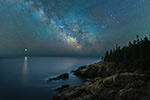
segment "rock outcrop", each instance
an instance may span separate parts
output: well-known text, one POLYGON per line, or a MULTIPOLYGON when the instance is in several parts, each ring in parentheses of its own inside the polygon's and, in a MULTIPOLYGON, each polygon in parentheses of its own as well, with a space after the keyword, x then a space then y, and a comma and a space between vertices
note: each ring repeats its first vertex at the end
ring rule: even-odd
POLYGON ((132 69, 126 69, 120 64, 101 62, 98 63, 80 68, 78 70, 74 71, 75 75, 81 76, 82 77, 87 78, 82 85, 78 87, 76 86, 70 88, 66 88, 60 93, 56 94, 53 96, 53 100, 150 100, 150 80, 149 75, 148 75, 144 73, 139 73, 139 71, 131 68, 132 69))
POLYGON ((56 89, 58 90, 62 90, 66 88, 70 88, 69 87, 68 83, 67 85, 63 85, 60 87, 56 89))
POLYGON ((67 73, 63 73, 65 74, 62 74, 58 76, 53 78, 50 78, 46 81, 48 82, 50 82, 54 80, 64 79, 62 80, 67 79, 69 78, 69 74, 67 73))
POLYGON ((100 62, 86 66, 84 66, 79 68, 75 71, 73 71, 75 75, 86 78, 89 78, 102 77, 102 78, 110 76, 117 73, 128 72, 133 72, 134 69, 124 69, 124 65, 120 63, 106 62, 102 61, 100 62))
POLYGON ((90 81, 89 80, 84 82, 80 87, 73 87, 68 89, 64 89, 63 92, 55 95, 54 96, 53 100, 150 100, 150 82, 146 81, 145 78, 146 76, 142 74, 130 73, 119 73, 121 74, 116 74, 106 78, 97 80, 94 83, 90 81))

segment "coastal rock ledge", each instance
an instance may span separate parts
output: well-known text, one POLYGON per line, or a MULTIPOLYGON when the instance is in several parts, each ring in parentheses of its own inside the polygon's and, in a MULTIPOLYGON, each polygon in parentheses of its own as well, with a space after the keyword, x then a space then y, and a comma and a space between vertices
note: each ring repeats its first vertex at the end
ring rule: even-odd
POLYGON ((46 81, 49 82, 56 80, 60 80, 60 79, 64 80, 69 78, 69 74, 67 73, 63 73, 65 74, 62 74, 58 76, 53 78, 50 78, 46 81))
POLYGON ((133 71, 133 69, 123 69, 120 64, 111 63, 101 62, 100 62, 95 64, 80 68, 78 70, 74 71, 75 74, 86 78, 89 78, 85 80, 82 85, 78 87, 76 86, 70 88, 66 88, 60 93, 58 93, 53 96, 53 100, 150 100, 150 80, 149 75, 145 74, 146 73, 141 73, 136 70, 133 71), (92 76, 93 74, 94 76, 94 77, 92 76))

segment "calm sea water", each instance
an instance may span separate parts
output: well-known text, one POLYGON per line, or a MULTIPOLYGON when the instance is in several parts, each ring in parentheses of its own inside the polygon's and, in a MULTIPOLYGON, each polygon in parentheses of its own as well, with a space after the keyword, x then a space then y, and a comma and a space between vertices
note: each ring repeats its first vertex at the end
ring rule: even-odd
POLYGON ((70 86, 79 85, 82 83, 83 79, 80 78, 70 73, 73 69, 76 69, 81 66, 93 63, 100 61, 100 58, 81 58, 73 57, 75 58, 69 57, 28 57, 28 59, 26 62, 24 58, 6 59, 0 59, 0 100, 51 100, 54 93, 57 93, 57 90, 55 90, 56 88, 61 87, 61 85, 69 84, 70 86), (68 80, 61 80, 49 82, 47 82, 48 78, 53 77, 64 73, 67 72, 68 72, 70 76, 68 80))

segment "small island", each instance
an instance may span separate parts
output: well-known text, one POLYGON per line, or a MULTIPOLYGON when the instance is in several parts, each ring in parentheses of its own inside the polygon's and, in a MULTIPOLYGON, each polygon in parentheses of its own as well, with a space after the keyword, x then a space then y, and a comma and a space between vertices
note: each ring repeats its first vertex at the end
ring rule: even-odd
POLYGON ((121 48, 120 46, 116 46, 116 48, 112 50, 106 52, 105 56, 103 60, 103 61, 93 64, 85 66, 83 66, 72 72, 77 76, 85 78, 85 80, 82 85, 78 87, 76 86, 68 88, 63 89, 62 93, 58 93, 53 96, 53 100, 150 100, 150 40, 147 36, 143 39, 139 39, 139 37, 137 34, 137 39, 132 42, 129 42, 129 45, 121 48))

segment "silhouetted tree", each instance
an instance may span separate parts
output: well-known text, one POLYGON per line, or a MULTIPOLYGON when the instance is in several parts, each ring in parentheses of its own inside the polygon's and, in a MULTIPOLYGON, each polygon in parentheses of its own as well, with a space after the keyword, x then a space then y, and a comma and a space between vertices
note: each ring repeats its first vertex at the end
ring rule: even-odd
POLYGON ((110 50, 110 53, 107 51, 104 58, 104 61, 110 61, 117 62, 126 63, 130 63, 134 64, 138 66, 141 66, 142 68, 146 68, 150 67, 150 42, 149 38, 145 37, 143 38, 145 39, 140 39, 139 41, 139 36, 137 35, 136 37, 137 39, 133 41, 133 45, 129 40, 129 45, 127 46, 125 46, 121 48, 120 46, 116 45, 116 47, 112 50, 110 50))
POLYGON ((129 46, 132 46, 132 44, 129 40, 129 46))
POLYGON ((107 50, 104 58, 104 61, 108 61, 109 59, 109 52, 107 50))
POLYGON ((137 40, 137 44, 140 44, 139 37, 139 35, 136 35, 137 40))
POLYGON ((133 43, 133 45, 136 45, 136 40, 134 40, 133 43))

